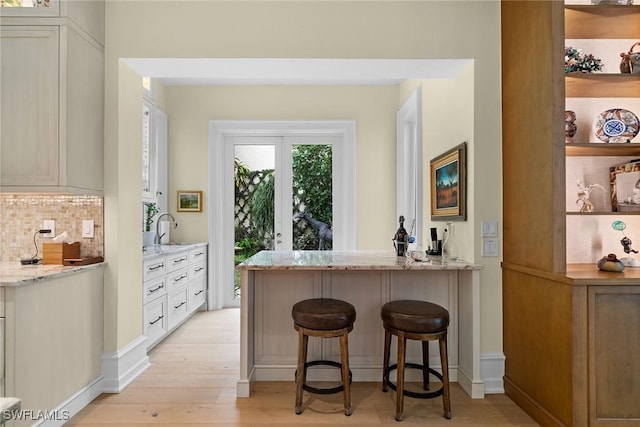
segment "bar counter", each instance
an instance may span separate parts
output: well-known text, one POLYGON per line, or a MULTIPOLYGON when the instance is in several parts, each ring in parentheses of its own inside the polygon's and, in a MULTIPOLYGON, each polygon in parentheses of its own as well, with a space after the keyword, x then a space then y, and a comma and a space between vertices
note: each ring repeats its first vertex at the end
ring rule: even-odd
MULTIPOLYGON (((481 266, 463 261, 444 261, 438 256, 419 262, 407 257, 397 257, 393 251, 262 251, 237 266, 241 274, 241 344, 240 377, 237 386, 237 397, 249 397, 253 381, 294 381, 297 352, 297 336, 291 316, 291 308, 296 302, 310 298, 333 298, 343 300, 355 305, 357 316, 353 331, 349 335, 350 367, 353 373, 353 381, 380 381, 382 374, 382 361, 384 334, 379 308, 388 301, 403 299, 417 299, 438 303, 449 310, 451 319, 448 334, 450 380, 459 383, 472 398, 484 398, 484 385, 480 377, 479 296, 479 281, 481 266)), ((340 360, 337 339, 310 340, 308 360, 326 359, 340 360)), ((407 362, 420 362, 421 348, 418 342, 408 341, 407 362)), ((309 380, 334 380, 335 374, 331 369, 317 369, 309 374, 309 380)), ((434 343, 430 343, 430 365, 435 368, 440 366, 438 352, 434 343)), ((418 372, 407 370, 407 380, 418 379, 418 372)))

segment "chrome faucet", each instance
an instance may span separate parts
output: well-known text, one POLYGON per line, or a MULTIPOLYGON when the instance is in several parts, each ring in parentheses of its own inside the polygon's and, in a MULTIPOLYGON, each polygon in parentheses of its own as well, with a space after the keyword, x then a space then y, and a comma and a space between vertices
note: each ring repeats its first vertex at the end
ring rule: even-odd
POLYGON ((156 231, 154 241, 155 244, 160 244, 161 240, 164 235, 164 232, 161 236, 159 232, 159 227, 160 221, 163 216, 168 216, 171 220, 173 222, 174 226, 173 228, 177 228, 178 225, 174 218, 170 213, 166 212, 165 213, 161 213, 156 220, 156 231))

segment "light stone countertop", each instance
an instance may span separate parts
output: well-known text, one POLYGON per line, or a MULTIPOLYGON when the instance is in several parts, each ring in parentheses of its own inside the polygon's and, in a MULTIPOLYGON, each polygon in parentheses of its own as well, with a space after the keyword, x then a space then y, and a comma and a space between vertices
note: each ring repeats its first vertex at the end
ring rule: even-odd
POLYGON ((238 265, 237 269, 256 270, 374 270, 481 270, 482 266, 460 260, 452 261, 443 261, 441 257, 422 257, 425 261, 416 261, 407 257, 398 257, 394 251, 261 251, 238 265))
POLYGON ((104 262, 79 266, 68 266, 48 264, 46 265, 41 264, 24 266, 17 262, 0 262, 0 287, 22 286, 46 280, 55 279, 69 275, 77 274, 90 269, 102 268, 105 264, 104 262))
POLYGON ((17 398, 13 397, 2 397, 0 400, 0 413, 2 414, 0 418, 0 424, 4 425, 6 421, 13 419, 12 414, 21 409, 21 400, 17 398))
POLYGON ((206 246, 208 244, 205 242, 196 242, 192 243, 168 244, 151 245, 143 248, 143 261, 159 256, 171 254, 189 250, 202 246, 206 246))

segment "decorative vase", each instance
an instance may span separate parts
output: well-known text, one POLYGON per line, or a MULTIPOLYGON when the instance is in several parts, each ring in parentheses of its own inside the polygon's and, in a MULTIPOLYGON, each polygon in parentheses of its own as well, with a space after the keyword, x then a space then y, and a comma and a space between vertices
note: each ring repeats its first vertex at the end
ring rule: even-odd
POLYGON ((451 261, 455 262, 458 256, 456 243, 453 237, 453 223, 447 223, 447 228, 445 229, 444 238, 442 244, 442 261, 451 261))
POLYGON ((598 268, 603 271, 616 272, 622 272, 626 266, 619 260, 618 260, 615 254, 608 254, 608 255, 599 260, 597 263, 598 268))
POLYGON ((155 235, 155 231, 143 231, 143 247, 145 247, 150 246, 154 244, 155 235))
POLYGON ((575 125, 576 115, 574 111, 568 110, 565 113, 565 143, 568 144, 574 143, 573 138, 577 130, 577 126, 575 125))

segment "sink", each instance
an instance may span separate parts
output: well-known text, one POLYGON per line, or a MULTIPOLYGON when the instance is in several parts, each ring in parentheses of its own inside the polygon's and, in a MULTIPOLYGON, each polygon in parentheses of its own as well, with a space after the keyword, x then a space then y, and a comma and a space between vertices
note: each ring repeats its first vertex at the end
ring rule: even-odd
POLYGON ((161 246, 167 246, 184 245, 191 245, 195 243, 191 242, 168 242, 170 243, 165 243, 158 245, 161 246))

